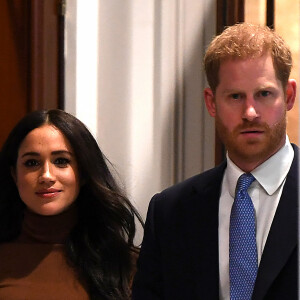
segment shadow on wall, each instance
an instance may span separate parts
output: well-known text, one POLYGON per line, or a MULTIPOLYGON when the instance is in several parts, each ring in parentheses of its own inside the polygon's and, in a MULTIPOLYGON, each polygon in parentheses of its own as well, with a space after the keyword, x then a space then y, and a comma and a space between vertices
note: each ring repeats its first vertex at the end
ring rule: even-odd
MULTIPOLYGON (((174 111, 169 110, 170 116, 167 120, 173 120, 173 123, 163 123, 164 133, 163 139, 170 139, 170 132, 174 132, 173 146, 174 152, 171 154, 174 159, 173 179, 173 183, 179 182, 214 166, 214 147, 215 133, 214 120, 209 115, 206 110, 203 95, 203 90, 206 86, 206 80, 203 65, 203 58, 206 47, 215 33, 215 20, 216 10, 215 3, 211 1, 204 1, 198 6, 199 10, 198 16, 194 13, 193 8, 186 7, 182 10, 177 10, 179 23, 179 28, 177 34, 179 38, 178 48, 176 50, 176 86, 169 103, 175 102, 174 111), (189 18, 193 15, 193 19, 189 18)), ((171 155, 165 147, 162 151, 161 160, 171 155)), ((161 167, 162 178, 168 177, 167 171, 163 164, 161 167)))

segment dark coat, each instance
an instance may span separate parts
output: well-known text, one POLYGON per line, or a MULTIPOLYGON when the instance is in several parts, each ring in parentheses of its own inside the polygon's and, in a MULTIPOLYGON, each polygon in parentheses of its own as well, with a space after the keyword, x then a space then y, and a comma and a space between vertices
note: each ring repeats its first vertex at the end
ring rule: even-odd
MULTIPOLYGON (((147 300, 164 299, 168 300, 219 299, 219 276, 218 213, 221 188, 226 162, 219 166, 167 189, 153 197, 149 206, 141 252, 138 262, 138 270, 134 280, 133 293, 133 300, 147 300)), ((298 299, 298 195, 299 189, 298 148, 294 146, 295 156, 284 186, 282 194, 268 237, 261 260, 253 295, 253 300, 266 299, 294 300, 298 299)))

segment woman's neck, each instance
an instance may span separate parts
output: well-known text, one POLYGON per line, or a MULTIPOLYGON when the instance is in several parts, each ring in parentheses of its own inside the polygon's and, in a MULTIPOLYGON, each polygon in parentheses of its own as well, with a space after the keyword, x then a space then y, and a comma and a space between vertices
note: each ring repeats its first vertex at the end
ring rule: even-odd
POLYGON ((58 215, 49 216, 45 216, 37 214, 25 208, 24 216, 21 233, 17 239, 17 242, 28 243, 36 243, 59 244, 64 244, 70 232, 73 228, 77 222, 78 212, 77 205, 72 205, 69 209, 65 211, 58 215))

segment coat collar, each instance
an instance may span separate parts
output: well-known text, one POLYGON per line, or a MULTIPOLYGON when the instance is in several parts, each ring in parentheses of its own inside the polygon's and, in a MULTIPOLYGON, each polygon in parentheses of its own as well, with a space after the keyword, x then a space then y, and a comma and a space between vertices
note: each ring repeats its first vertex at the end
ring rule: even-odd
POLYGON ((299 156, 298 149, 293 145, 295 153, 294 159, 286 180, 286 182, 281 197, 269 234, 264 250, 259 268, 256 282, 253 294, 253 299, 263 299, 271 285, 282 269, 291 254, 297 246, 298 240, 298 216, 299 176, 298 156, 299 156))

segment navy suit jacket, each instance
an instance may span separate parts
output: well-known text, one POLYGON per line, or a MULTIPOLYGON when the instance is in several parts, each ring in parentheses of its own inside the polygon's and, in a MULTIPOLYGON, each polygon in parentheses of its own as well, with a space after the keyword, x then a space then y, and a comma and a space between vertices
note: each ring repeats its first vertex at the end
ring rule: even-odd
MULTIPOLYGON (((138 270, 135 277, 133 287, 133 300, 147 300, 164 299, 168 300, 219 299, 218 211, 222 180, 226 166, 226 161, 219 166, 167 189, 153 197, 150 203, 148 211, 143 242, 138 263, 138 270)), ((273 221, 261 259, 252 299, 281 299, 294 300, 298 299, 298 181, 299 174, 298 163, 298 148, 293 145, 295 156, 284 186, 281 198, 273 221)))

